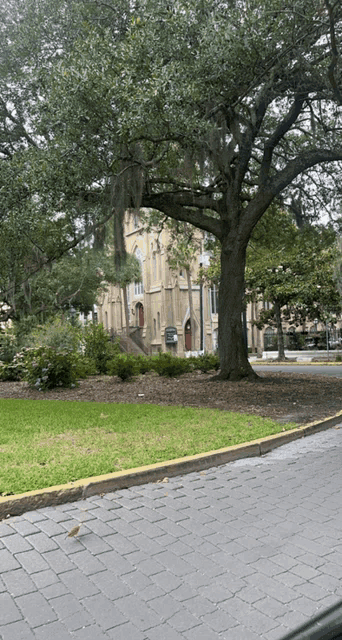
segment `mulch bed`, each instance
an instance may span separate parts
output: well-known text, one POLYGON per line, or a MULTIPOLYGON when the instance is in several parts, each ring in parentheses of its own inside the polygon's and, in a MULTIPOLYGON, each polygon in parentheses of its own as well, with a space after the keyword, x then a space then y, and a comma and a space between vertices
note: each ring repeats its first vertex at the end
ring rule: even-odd
POLYGON ((230 382, 226 381, 212 381, 213 374, 204 374, 197 372, 183 375, 179 378, 161 378, 154 373, 150 373, 127 382, 121 382, 118 378, 105 376, 96 376, 80 381, 79 387, 72 389, 57 389, 45 392, 40 392, 31 388, 24 382, 0 382, 0 398, 56 399, 66 401, 85 401, 111 403, 125 403, 171 405, 214 408, 222 410, 249 413, 272 418, 281 422, 293 422, 304 424, 334 415, 342 409, 342 378, 305 374, 287 373, 259 372, 259 379, 255 381, 230 382))

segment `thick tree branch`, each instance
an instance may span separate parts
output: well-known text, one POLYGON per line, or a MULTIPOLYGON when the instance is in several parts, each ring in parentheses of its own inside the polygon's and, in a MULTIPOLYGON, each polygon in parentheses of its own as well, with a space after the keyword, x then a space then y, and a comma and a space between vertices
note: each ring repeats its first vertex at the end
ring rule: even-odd
POLYGON ((342 148, 337 150, 325 149, 320 149, 308 151, 300 153, 297 157, 290 161, 284 169, 280 171, 268 181, 268 186, 276 197, 284 188, 285 188, 300 174, 318 164, 326 162, 335 162, 342 161, 342 148))
POLYGON ((171 194, 157 194, 155 195, 144 195, 142 199, 142 207, 151 208, 155 209, 176 220, 181 220, 189 223, 220 238, 222 232, 220 220, 212 218, 198 209, 197 210, 194 204, 186 206, 177 202, 171 194))
POLYGON ((273 133, 265 143, 263 157, 261 165, 259 183, 261 185, 265 184, 268 177, 272 161, 273 153, 275 148, 284 137, 296 121, 302 110, 306 95, 299 95, 301 96, 296 96, 294 102, 285 117, 281 120, 273 133))

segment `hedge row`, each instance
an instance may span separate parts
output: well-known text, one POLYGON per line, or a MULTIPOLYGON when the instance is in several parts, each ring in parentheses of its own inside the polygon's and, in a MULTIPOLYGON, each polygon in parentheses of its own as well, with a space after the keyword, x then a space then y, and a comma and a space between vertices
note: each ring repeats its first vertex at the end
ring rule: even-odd
POLYGON ((219 369, 219 358, 211 353, 189 358, 181 358, 174 356, 167 352, 154 356, 140 356, 108 352, 100 358, 96 358, 86 350, 84 354, 65 349, 57 350, 50 346, 40 346, 35 348, 25 348, 15 355, 11 362, 0 361, 0 380, 25 380, 33 387, 41 391, 58 387, 73 387, 78 385, 78 379, 99 373, 106 373, 113 376, 117 376, 124 381, 129 379, 136 375, 143 374, 149 371, 154 371, 160 376, 175 377, 194 370, 205 372, 219 369))

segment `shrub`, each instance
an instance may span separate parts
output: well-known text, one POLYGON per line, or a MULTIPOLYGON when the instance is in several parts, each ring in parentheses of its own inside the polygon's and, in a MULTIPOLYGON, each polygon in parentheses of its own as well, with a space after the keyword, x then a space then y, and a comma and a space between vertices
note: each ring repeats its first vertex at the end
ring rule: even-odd
POLYGON ((86 326, 84 334, 85 356, 91 359, 95 362, 97 371, 101 374, 105 374, 107 371, 107 364, 109 360, 119 353, 119 347, 117 343, 112 343, 109 338, 108 334, 105 330, 102 324, 97 325, 91 324, 86 326))
POLYGON ((0 331, 0 361, 4 363, 11 363, 17 351, 17 346, 14 334, 9 330, 0 331))
POLYGON ((25 349, 14 356, 12 362, 0 362, 0 380, 5 381, 16 381, 23 380, 26 374, 25 357, 25 349))
POLYGON ((24 355, 24 365, 26 369, 25 378, 29 384, 41 391, 58 387, 74 387, 77 383, 77 366, 74 355, 71 351, 64 350, 62 351, 57 351, 51 347, 47 346, 42 346, 37 348, 26 349, 24 355))
POLYGON ((51 347, 57 351, 67 350, 70 351, 80 351, 81 345, 82 329, 78 326, 72 325, 69 320, 64 319, 62 316, 58 316, 42 325, 37 326, 29 335, 26 339, 25 345, 29 347, 35 347, 46 346, 51 347))
POLYGON ((124 354, 119 354, 109 361, 107 367, 107 372, 111 375, 116 375, 123 381, 127 380, 131 378, 139 373, 139 367, 136 357, 124 354))
POLYGON ((216 354, 206 353, 205 354, 194 357, 190 359, 192 364, 193 368, 202 371, 200 372, 206 373, 213 370, 217 371, 220 365, 219 358, 216 354))
POLYGON ((144 374, 152 370, 153 368, 153 361, 151 357, 149 356, 139 355, 135 355, 137 356, 130 356, 135 358, 136 363, 137 367, 139 373, 144 374))
POLYGON ((153 368, 158 374, 159 376, 174 377, 178 376, 190 371, 192 366, 188 359, 177 357, 167 352, 166 352, 158 354, 160 355, 151 358, 152 362, 153 368))
POLYGON ((22 380, 25 372, 25 369, 13 362, 9 363, 1 362, 0 360, 0 381, 18 381, 22 380))
POLYGON ((97 369, 96 364, 94 360, 84 355, 79 353, 74 353, 74 361, 76 365, 77 378, 85 379, 89 376, 93 376, 97 374, 97 369))
POLYGON ((342 357, 341 355, 337 355, 336 358, 336 362, 342 362, 342 357))

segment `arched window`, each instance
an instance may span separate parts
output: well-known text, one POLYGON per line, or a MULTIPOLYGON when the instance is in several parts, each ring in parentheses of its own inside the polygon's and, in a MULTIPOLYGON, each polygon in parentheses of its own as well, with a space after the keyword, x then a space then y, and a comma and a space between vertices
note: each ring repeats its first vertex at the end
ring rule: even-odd
POLYGON ((143 254, 141 250, 142 249, 136 248, 135 253, 135 255, 138 260, 140 264, 141 270, 141 281, 135 281, 134 286, 134 294, 136 297, 141 295, 144 293, 143 278, 143 254))
POLYGON ((213 352, 216 352, 218 349, 218 329, 214 329, 213 331, 212 338, 212 348, 213 352))
POLYGON ((209 303, 210 311, 211 315, 219 313, 218 312, 218 288, 216 285, 212 285, 214 286, 208 290, 209 296, 209 303))
POLYGON ((156 281, 158 276, 157 269, 157 257, 156 252, 153 252, 152 258, 152 262, 153 268, 152 266, 153 272, 153 280, 156 281))
POLYGON ((157 312, 157 320, 158 330, 160 330, 161 326, 160 316, 160 312, 157 312))

